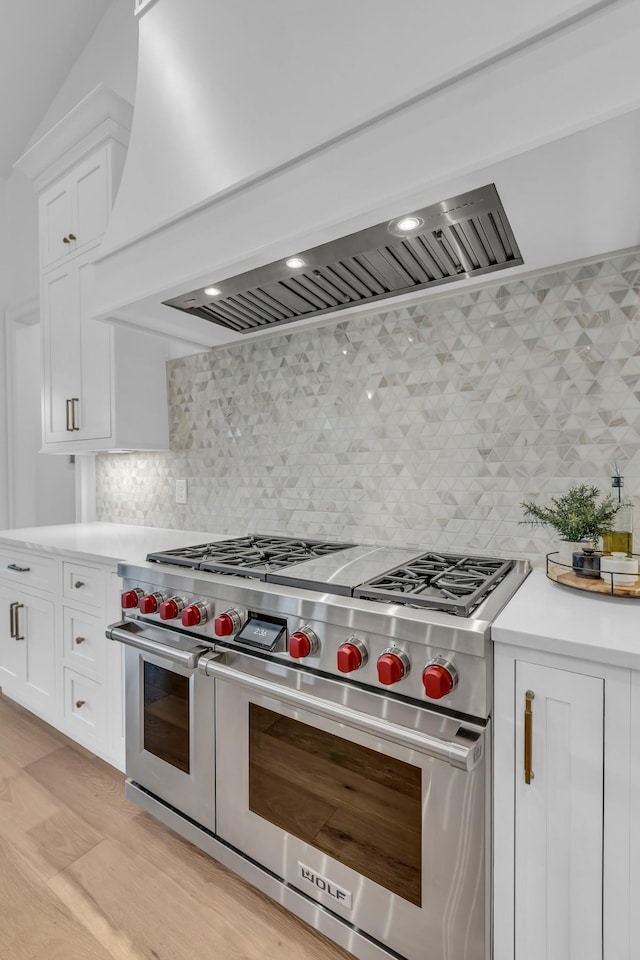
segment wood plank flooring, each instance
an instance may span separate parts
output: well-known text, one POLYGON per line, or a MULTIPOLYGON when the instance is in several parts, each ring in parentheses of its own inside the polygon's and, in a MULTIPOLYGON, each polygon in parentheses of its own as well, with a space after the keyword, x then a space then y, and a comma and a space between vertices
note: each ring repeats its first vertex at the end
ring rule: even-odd
POLYGON ((276 957, 280 960, 353 960, 350 956, 194 847, 152 819, 124 798, 124 776, 0 694, 0 960, 254 960, 276 957))

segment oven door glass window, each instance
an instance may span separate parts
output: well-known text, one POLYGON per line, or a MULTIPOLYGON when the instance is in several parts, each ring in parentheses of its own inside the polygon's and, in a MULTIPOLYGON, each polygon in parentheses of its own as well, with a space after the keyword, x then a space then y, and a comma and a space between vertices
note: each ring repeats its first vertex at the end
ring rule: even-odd
POLYGON ((421 906, 422 846, 422 796, 421 769, 251 703, 249 707, 249 806, 251 811, 417 906, 421 906))
POLYGON ((145 750, 185 773, 190 774, 190 743, 189 678, 178 674, 150 662, 144 660, 143 737, 145 750))

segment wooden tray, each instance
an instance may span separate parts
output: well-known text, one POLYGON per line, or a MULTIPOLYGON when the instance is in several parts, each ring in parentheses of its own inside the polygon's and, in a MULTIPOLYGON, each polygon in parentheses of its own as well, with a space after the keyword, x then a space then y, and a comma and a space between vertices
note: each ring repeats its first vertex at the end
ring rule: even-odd
POLYGON ((635 583, 621 585, 613 583, 613 573, 603 572, 600 579, 591 579, 577 576, 574 572, 572 567, 559 563, 556 559, 559 553, 551 553, 546 555, 546 574, 548 578, 564 586, 591 593, 603 594, 611 596, 630 598, 640 598, 640 576, 637 577, 635 583))

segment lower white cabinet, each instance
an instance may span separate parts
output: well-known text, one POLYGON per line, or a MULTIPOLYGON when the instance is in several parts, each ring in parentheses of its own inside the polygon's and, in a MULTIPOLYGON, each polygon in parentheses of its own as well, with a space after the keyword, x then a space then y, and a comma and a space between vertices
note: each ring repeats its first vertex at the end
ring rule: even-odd
POLYGON ((518 960, 602 960, 602 914, 604 727, 603 679, 517 660, 515 682, 515 737, 516 761, 515 808, 515 947, 518 960))
POLYGON ((640 955, 630 947, 629 857, 630 808, 631 670, 509 646, 501 643, 495 645, 494 752, 494 875, 493 908, 494 943, 493 960, 630 960, 640 955))
POLYGON ((10 696, 14 696, 26 706, 37 711, 44 719, 49 719, 55 714, 55 604, 50 600, 16 590, 14 586, 0 583, 0 686, 10 696))
POLYGON ((106 625, 119 617, 119 582, 114 565, 94 564, 68 556, 43 557, 28 551, 17 551, 3 547, 0 566, 0 683, 3 693, 34 712, 67 735, 120 769, 124 769, 123 684, 123 661, 121 647, 105 637, 106 625))

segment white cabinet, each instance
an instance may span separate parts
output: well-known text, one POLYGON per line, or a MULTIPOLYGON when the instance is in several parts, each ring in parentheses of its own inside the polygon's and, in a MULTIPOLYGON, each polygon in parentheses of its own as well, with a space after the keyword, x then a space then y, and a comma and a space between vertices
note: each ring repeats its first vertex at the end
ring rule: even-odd
POLYGON ((26 706, 36 711, 47 720, 55 713, 55 614, 53 602, 15 589, 0 582, 0 687, 10 696, 16 696, 26 706))
POLYGON ((114 565, 87 563, 70 555, 42 556, 32 551, 1 547, 0 552, 0 683, 3 693, 34 712, 84 746, 119 768, 124 770, 123 686, 121 647, 105 637, 105 626, 120 616, 118 580, 114 565))
POLYGON ((43 350, 44 366, 43 389, 43 438, 45 444, 106 439, 112 434, 110 395, 111 373, 111 328, 90 318, 90 291, 93 251, 92 249, 42 277, 41 310, 43 325, 43 350))
POLYGON ((517 960, 602 960, 602 885, 604 738, 603 679, 517 660, 515 682, 515 744, 516 748, 515 821, 515 946, 517 960), (531 748, 529 777, 525 776, 525 743, 531 748))
POLYGON ((43 388, 42 407, 43 435, 42 453, 86 453, 119 449, 166 449, 168 445, 166 378, 167 343, 160 338, 92 319, 93 265, 105 232, 121 176, 128 142, 131 107, 101 85, 30 149, 16 164, 33 181, 39 200, 43 388))
POLYGON ((628 960, 640 954, 629 952, 629 781, 631 671, 618 667, 499 643, 495 644, 493 857, 494 863, 494 960, 628 960))
POLYGON ((113 165, 110 146, 105 145, 79 164, 73 170, 43 191, 39 200, 40 257, 41 270, 46 270, 94 245, 100 240, 106 229, 113 200, 113 165))

